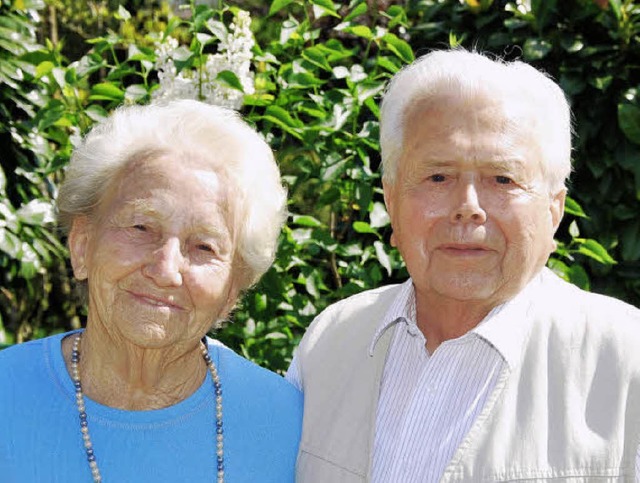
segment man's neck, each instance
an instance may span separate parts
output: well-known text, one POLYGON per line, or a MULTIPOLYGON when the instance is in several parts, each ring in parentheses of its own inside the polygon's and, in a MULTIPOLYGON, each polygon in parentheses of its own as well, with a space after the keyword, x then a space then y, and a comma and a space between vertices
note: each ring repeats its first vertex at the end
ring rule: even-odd
POLYGON ((416 292, 416 310, 417 324, 427 340, 426 348, 430 355, 445 341, 458 338, 475 328, 498 303, 491 303, 486 300, 474 301, 464 301, 439 297, 435 300, 416 292))

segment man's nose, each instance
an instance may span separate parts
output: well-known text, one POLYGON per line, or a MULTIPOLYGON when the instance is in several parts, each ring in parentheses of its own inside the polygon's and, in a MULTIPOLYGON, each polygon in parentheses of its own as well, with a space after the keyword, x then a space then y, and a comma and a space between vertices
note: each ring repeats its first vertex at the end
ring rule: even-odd
POLYGON ((471 222, 479 224, 486 222, 486 213, 481 204, 475 181, 461 181, 459 186, 456 188, 455 201, 451 213, 451 221, 454 223, 467 223, 471 222))
POLYGON ((176 238, 171 238, 164 241, 164 243, 152 254, 150 259, 143 269, 143 273, 154 280, 157 285, 165 287, 172 286, 180 286, 182 283, 182 275, 185 264, 185 258, 182 252, 180 241, 176 238))

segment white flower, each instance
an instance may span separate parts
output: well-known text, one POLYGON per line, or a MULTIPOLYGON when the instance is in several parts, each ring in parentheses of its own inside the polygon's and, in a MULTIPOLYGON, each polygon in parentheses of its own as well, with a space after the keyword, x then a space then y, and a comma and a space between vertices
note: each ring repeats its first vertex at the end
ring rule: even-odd
POLYGON ((186 48, 179 46, 178 41, 168 36, 165 41, 156 45, 156 61, 155 66, 158 72, 159 87, 153 94, 154 99, 197 99, 212 104, 238 109, 243 105, 244 94, 251 94, 255 92, 253 71, 251 71, 252 51, 255 42, 250 29, 251 19, 248 12, 239 10, 225 35, 219 35, 218 51, 214 54, 204 54, 205 59, 200 72, 194 69, 183 69, 178 73, 175 64, 175 59, 183 59, 190 54, 186 48), (219 79, 218 75, 224 71, 234 72, 245 92, 235 89, 219 79))

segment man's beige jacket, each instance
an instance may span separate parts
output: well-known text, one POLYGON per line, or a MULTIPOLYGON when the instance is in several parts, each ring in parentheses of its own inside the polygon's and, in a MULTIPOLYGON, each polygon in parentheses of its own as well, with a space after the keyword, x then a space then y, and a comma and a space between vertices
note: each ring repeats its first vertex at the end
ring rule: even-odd
MULTIPOLYGON (((524 482, 634 482, 636 453, 640 443, 640 310, 614 299, 581 291, 544 269, 540 276, 540 288, 534 291, 526 290, 505 307, 502 313, 512 320, 523 341, 517 364, 507 365, 486 405, 450 461, 442 478, 443 482, 519 481, 524 482)), ((392 331, 386 331, 370 356, 369 348, 375 332, 398 291, 397 285, 358 294, 331 306, 316 318, 308 330, 297 352, 305 399, 303 433, 298 460, 297 483, 357 483, 369 481, 377 404, 381 379, 392 331)))

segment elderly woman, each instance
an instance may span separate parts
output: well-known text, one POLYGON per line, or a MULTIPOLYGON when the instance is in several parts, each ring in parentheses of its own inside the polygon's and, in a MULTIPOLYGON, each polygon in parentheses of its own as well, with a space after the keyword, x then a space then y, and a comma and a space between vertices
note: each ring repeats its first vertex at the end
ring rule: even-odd
POLYGON ((205 334, 227 317, 242 292, 256 282, 272 262, 284 212, 285 194, 271 151, 260 136, 231 111, 191 101, 178 101, 163 105, 122 108, 88 134, 73 156, 58 198, 60 222, 67 231, 73 274, 88 287, 88 313, 86 329, 26 343, 0 352, 0 480, 32 482, 54 481, 165 482, 292 482, 301 426, 301 395, 284 379, 242 358, 205 334))

